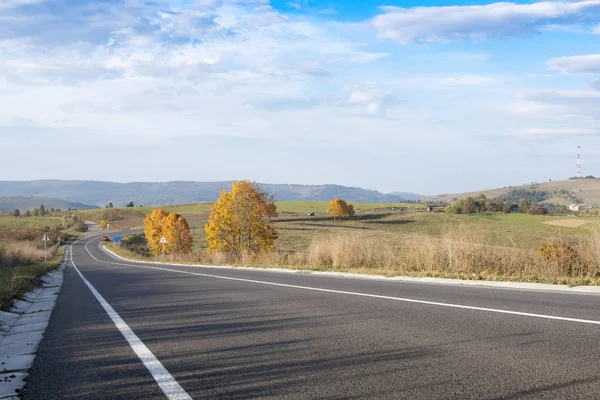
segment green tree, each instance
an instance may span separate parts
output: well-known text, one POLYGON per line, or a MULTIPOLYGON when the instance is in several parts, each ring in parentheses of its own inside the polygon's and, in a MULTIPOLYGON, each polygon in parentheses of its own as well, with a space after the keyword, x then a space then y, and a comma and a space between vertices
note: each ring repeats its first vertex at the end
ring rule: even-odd
POLYGON ((352 204, 348 204, 348 216, 351 217, 355 216, 355 212, 354 207, 352 204))
POLYGON ((527 213, 529 209, 531 206, 530 202, 526 199, 521 199, 518 206, 518 211, 521 213, 527 213))
POLYGON ((15 208, 12 213, 13 217, 20 217, 21 215, 20 210, 15 208))
POLYGON ((107 205, 109 206, 107 207, 112 209, 113 207, 113 203, 111 202, 107 205))
POLYGON ((44 205, 42 204, 39 209, 39 214, 40 216, 44 216, 46 213, 46 211, 44 205))
POLYGON ((28 208, 24 213, 24 215, 23 213, 24 217, 29 217, 31 216, 31 212, 28 208))
POLYGON ((133 200, 132 202, 131 200, 126 206, 126 207, 131 208, 131 207, 135 207, 134 204, 133 200))
POLYGON ((37 208, 36 207, 33 211, 33 215, 35 216, 39 216, 39 209, 37 208))
POLYGON ((462 214, 469 214, 475 211, 475 205, 474 201, 472 197, 467 197, 463 202, 462 204, 461 211, 462 214))

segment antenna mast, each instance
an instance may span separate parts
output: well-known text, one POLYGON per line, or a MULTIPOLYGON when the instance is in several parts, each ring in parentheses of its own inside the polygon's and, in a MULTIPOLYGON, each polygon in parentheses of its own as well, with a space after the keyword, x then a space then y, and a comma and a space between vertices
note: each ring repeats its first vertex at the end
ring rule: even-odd
POLYGON ((580 146, 578 146, 577 157, 577 178, 581 178, 581 159, 580 146))

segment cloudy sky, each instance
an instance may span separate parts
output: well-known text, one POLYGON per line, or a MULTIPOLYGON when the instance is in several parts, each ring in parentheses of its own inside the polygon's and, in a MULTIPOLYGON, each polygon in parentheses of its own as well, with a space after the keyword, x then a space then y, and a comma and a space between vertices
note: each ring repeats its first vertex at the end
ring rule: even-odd
POLYGON ((23 180, 47 178, 137 181, 250 179, 272 183, 335 183, 386 191, 410 191, 428 194, 455 192, 574 176, 577 145, 582 145, 583 174, 600 174, 600 0, 524 1, 495 3, 482 0, 379 0, 0 0, 0 180, 23 180))

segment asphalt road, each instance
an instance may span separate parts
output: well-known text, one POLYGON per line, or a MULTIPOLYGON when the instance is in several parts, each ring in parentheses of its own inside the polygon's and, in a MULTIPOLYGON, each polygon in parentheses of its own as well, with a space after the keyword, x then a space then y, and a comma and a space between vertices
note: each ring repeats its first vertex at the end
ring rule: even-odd
POLYGON ((79 270, 118 315, 141 342, 155 360, 144 356, 148 369, 134 350, 140 351, 139 343, 132 347, 71 264, 66 271, 65 282, 24 391, 24 399, 167 399, 156 380, 180 387, 170 398, 218 399, 453 399, 600 398, 600 301, 600 296, 590 295, 352 279, 245 270, 131 264, 111 257, 100 249, 98 238, 73 245, 73 260, 79 270), (568 320, 550 319, 544 316, 562 317, 568 320))

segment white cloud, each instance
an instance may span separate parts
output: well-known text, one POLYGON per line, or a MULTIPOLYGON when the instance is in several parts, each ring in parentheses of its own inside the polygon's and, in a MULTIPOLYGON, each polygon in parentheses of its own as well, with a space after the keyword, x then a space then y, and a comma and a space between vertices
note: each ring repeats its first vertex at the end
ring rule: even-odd
POLYGON ((600 54, 591 54, 589 55, 554 58, 549 60, 546 64, 549 69, 553 70, 557 70, 564 74, 577 75, 600 75, 600 54))
POLYGON ((0 9, 17 8, 15 7, 28 6, 33 5, 45 2, 48 0, 2 0, 0 3, 0 9))
POLYGON ((598 130, 592 129, 570 128, 559 129, 545 128, 530 128, 519 131, 519 133, 524 135, 531 136, 544 136, 567 135, 592 135, 600 133, 598 130))
POLYGON ((386 108, 396 104, 397 100, 392 91, 388 89, 380 87, 379 85, 370 83, 370 84, 347 85, 343 90, 348 94, 347 103, 350 105, 359 107, 369 115, 375 116, 383 114, 386 108))
POLYGON ((382 38, 394 39, 402 43, 445 41, 469 39, 478 40, 508 36, 515 36, 532 34, 540 31, 544 26, 552 24, 568 25, 585 21, 600 21, 600 0, 576 0, 574 1, 544 1, 527 4, 519 4, 507 2, 499 2, 486 5, 463 6, 425 7, 405 8, 390 6, 381 7, 384 13, 375 17, 371 22, 382 38))

